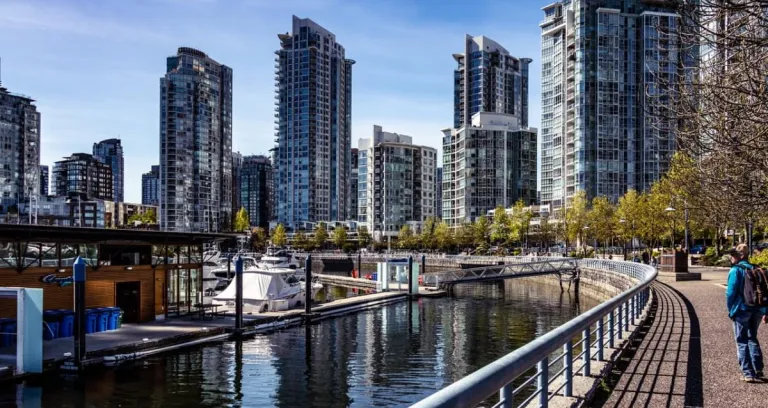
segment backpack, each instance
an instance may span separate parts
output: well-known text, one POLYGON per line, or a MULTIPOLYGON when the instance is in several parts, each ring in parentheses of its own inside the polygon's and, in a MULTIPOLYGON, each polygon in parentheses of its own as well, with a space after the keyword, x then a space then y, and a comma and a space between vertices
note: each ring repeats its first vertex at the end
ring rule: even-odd
POLYGON ((748 268, 742 265, 736 265, 744 271, 743 297, 745 305, 749 307, 761 307, 768 306, 768 279, 764 270, 760 268, 748 268))

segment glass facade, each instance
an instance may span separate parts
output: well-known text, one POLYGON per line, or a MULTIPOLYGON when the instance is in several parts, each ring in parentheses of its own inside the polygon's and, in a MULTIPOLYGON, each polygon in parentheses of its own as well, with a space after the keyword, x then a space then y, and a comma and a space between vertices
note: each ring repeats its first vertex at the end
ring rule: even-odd
POLYGON ((97 199, 114 201, 112 170, 110 166, 103 163, 89 154, 81 153, 75 153, 68 158, 54 163, 53 175, 54 179, 54 191, 57 196, 71 197, 78 196, 84 199, 97 199))
POLYGON ((351 79, 353 60, 346 59, 344 49, 336 40, 334 35, 311 20, 293 16, 293 32, 279 35, 281 46, 276 52, 276 109, 276 145, 273 151, 275 174, 275 214, 277 221, 292 229, 304 222, 342 220, 347 218, 349 181, 351 166, 351 79))
POLYGON ((525 58, 519 59, 510 55, 507 50, 494 41, 483 36, 473 37, 466 34, 464 54, 453 54, 458 65, 454 73, 454 129, 470 123, 472 115, 481 112, 490 112, 503 113, 517 116, 521 127, 527 127, 528 115, 528 66, 532 60, 525 58))
POLYGON ((40 165, 40 195, 47 196, 49 193, 50 173, 49 166, 45 165, 40 165))
POLYGON ((159 219, 161 228, 168 231, 213 232, 228 228, 232 215, 232 69, 215 61, 202 52, 194 49, 183 47, 178 49, 178 54, 167 58, 167 72, 160 82, 160 215, 159 219))
POLYGON ((675 146, 675 128, 677 120, 666 109, 673 100, 661 83, 673 82, 693 68, 697 62, 682 56, 676 27, 680 18, 660 2, 632 0, 604 0, 600 1, 566 0, 544 7, 545 19, 540 25, 542 29, 542 120, 541 161, 541 203, 558 208, 564 206, 577 190, 586 190, 588 197, 605 196, 615 201, 629 189, 646 190, 667 171, 675 146))
POLYGON ((155 206, 159 204, 159 189, 160 169, 160 165, 153 165, 150 172, 142 174, 142 204, 155 206))
POLYGON ((358 220, 358 166, 359 150, 356 148, 351 148, 351 169, 349 178, 350 184, 348 197, 349 203, 347 214, 347 220, 358 220))
POLYGON ((248 212, 251 226, 268 229, 271 218, 272 204, 271 200, 272 172, 272 166, 269 158, 262 156, 244 156, 242 160, 242 166, 240 170, 238 191, 240 196, 238 200, 243 208, 248 212))
POLYGON ((112 189, 115 202, 124 202, 124 166, 123 151, 120 139, 109 139, 93 144, 93 157, 110 167, 112 172, 112 189))
POLYGON ((36 197, 40 191, 40 114, 37 110, 32 99, 25 96, 11 93, 0 84, 0 214, 4 214, 11 208, 25 202, 31 197, 36 197))

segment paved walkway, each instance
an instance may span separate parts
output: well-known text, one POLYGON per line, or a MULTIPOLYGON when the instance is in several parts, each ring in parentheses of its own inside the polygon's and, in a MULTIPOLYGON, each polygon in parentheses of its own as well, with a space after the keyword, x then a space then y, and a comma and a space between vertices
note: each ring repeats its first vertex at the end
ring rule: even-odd
MULTIPOLYGON (((615 384, 613 393, 603 406, 610 407, 767 407, 768 382, 749 384, 740 381, 741 374, 737 361, 732 325, 726 314, 724 295, 728 269, 714 268, 696 268, 696 272, 702 272, 702 281, 660 283, 654 283, 656 297, 648 321, 627 353, 631 360, 617 365, 619 369, 626 366, 615 384)), ((768 345, 768 328, 763 328, 758 335, 762 345, 768 345)))

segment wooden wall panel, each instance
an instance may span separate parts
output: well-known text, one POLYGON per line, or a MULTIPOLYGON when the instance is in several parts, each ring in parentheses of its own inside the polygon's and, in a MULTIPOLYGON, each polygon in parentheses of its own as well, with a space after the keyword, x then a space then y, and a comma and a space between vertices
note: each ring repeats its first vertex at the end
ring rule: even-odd
MULTIPOLYGON (((94 271, 89 269, 87 273, 86 292, 86 307, 102 307, 115 306, 115 282, 139 281, 141 284, 140 321, 153 321, 156 311, 155 302, 156 285, 155 272, 150 269, 142 270, 102 270, 94 271)), ((40 281, 42 277, 51 273, 49 270, 27 270, 20 274, 13 270, 5 269, 0 269, 0 287, 18 287, 43 288, 43 309, 72 309, 74 304, 73 293, 74 289, 72 285, 63 287, 53 284, 46 284, 40 281)), ((0 317, 16 317, 16 301, 9 299, 0 299, 0 317)), ((71 276, 71 272, 56 274, 64 277, 71 276)), ((165 271, 158 269, 158 275, 162 275, 165 271)))

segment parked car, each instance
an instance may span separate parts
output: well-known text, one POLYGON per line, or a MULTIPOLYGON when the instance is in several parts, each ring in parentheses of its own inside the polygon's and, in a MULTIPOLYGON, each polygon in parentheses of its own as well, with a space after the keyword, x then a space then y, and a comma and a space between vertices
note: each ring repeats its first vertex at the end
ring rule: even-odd
POLYGON ((700 244, 693 246, 691 250, 691 254, 705 254, 706 252, 706 246, 701 244, 700 244))

